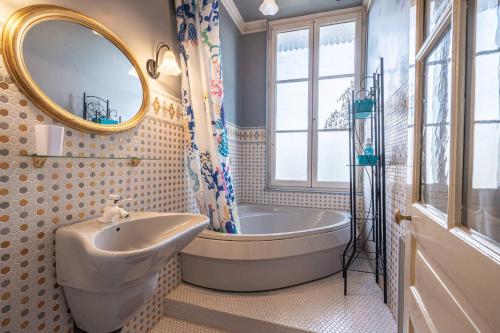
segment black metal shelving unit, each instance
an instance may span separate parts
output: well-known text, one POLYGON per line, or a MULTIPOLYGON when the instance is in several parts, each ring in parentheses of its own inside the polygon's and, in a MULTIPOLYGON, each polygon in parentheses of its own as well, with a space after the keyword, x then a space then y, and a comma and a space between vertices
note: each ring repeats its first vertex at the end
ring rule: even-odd
POLYGON ((348 283, 348 271, 355 271, 375 274, 375 283, 379 284, 382 278, 384 302, 387 303, 387 262, 386 239, 385 150, 384 115, 384 66, 382 57, 379 66, 373 74, 360 80, 360 90, 353 89, 351 93, 351 102, 349 106, 349 123, 350 197, 351 231, 350 239, 342 255, 344 286, 344 294, 347 295, 348 283), (371 160, 369 164, 358 161, 358 156, 363 155, 364 139, 369 134, 373 142, 375 161, 371 160), (366 116, 360 117, 359 109, 359 102, 367 99, 373 102, 372 111, 366 116), (364 184, 369 186, 364 188, 365 198, 369 198, 362 208, 357 206, 358 189, 362 188, 358 183, 364 178, 364 184), (368 261, 371 265, 359 265, 360 261, 368 261), (371 269, 362 269, 367 266, 371 269))

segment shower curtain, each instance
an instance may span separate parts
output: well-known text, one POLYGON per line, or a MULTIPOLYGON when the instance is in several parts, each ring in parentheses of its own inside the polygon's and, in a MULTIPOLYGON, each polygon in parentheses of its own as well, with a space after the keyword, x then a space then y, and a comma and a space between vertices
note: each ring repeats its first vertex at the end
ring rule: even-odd
POLYGON ((182 73, 182 97, 184 112, 187 147, 187 167, 191 184, 200 212, 209 216, 212 230, 227 233, 239 233, 239 222, 236 203, 229 162, 229 146, 223 108, 223 88, 219 34, 219 0, 176 0, 176 13, 182 73))

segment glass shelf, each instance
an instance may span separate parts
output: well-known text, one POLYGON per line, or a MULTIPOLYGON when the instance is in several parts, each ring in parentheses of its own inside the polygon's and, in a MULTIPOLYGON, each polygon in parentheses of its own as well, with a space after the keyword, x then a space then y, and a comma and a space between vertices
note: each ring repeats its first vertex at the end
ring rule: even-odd
POLYGON ((106 156, 94 156, 90 155, 84 156, 64 155, 60 156, 54 155, 47 155, 25 154, 21 154, 18 156, 32 158, 35 168, 42 168, 44 165, 47 159, 84 159, 107 160, 125 160, 129 161, 129 166, 135 167, 139 165, 143 160, 154 161, 160 161, 161 159, 141 157, 132 156, 128 157, 106 156))
POLYGON ((354 118, 358 120, 365 120, 374 118, 374 112, 354 112, 354 118))
POLYGON ((373 115, 371 115, 367 117, 356 117, 355 115, 354 119, 357 121, 363 121, 368 120, 375 119, 375 116, 373 115))
POLYGON ((359 167, 374 167, 382 165, 378 163, 376 164, 348 164, 345 166, 352 167, 352 166, 359 167))

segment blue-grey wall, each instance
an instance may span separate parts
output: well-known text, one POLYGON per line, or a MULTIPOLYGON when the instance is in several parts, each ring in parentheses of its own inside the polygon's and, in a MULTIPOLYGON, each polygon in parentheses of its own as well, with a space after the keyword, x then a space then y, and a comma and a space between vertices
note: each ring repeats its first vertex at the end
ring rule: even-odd
POLYGON ((266 32, 242 35, 224 7, 221 5, 220 16, 220 33, 224 86, 224 109, 227 121, 231 122, 241 127, 265 127, 266 119, 266 32))
POLYGON ((264 127, 266 123, 266 89, 267 53, 266 51, 267 47, 267 32, 260 32, 256 33, 243 35, 241 48, 240 71, 240 77, 241 81, 239 93, 241 101, 240 116, 238 125, 244 127, 264 127))
POLYGON ((408 65, 409 52, 410 0, 372 0, 368 15, 367 62, 367 73, 373 73, 378 66, 380 57, 384 57, 385 75, 385 97, 390 97, 398 87, 399 88, 408 78, 409 63, 408 65))
POLYGON ((227 122, 228 121, 235 124, 240 125, 240 109, 241 101, 239 93, 239 88, 241 80, 239 69, 241 42, 241 35, 238 29, 224 7, 225 6, 221 6, 220 15, 220 25, 219 30, 221 45, 222 59, 221 57, 224 85, 224 110, 227 122))

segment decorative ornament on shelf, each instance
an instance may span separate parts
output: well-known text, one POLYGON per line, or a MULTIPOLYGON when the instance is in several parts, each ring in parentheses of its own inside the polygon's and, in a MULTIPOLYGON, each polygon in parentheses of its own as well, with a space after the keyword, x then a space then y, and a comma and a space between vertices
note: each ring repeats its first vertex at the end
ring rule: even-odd
POLYGON ((278 12, 279 8, 275 0, 263 0, 262 4, 260 5, 259 9, 262 14, 266 16, 272 16, 276 14, 278 12))

